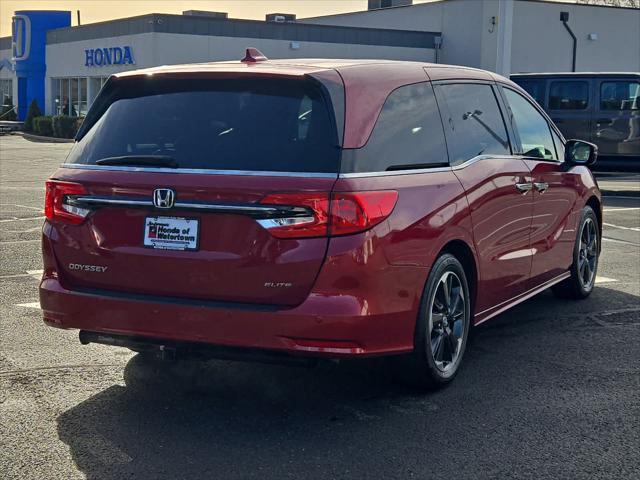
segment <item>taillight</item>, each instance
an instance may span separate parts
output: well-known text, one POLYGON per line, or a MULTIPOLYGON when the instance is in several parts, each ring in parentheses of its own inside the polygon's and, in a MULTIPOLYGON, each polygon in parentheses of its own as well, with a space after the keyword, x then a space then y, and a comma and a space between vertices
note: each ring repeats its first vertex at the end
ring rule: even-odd
POLYGON ((305 207, 308 213, 257 221, 274 236, 280 238, 304 238, 353 234, 365 231, 380 223, 390 215, 396 204, 398 195, 396 191, 370 191, 368 192, 338 192, 330 195, 314 193, 277 194, 269 195, 262 200, 261 204, 276 205, 285 205, 289 207, 305 207))
POLYGON ((281 205, 307 208, 308 214, 261 220, 257 221, 275 237, 282 238, 322 237, 328 235, 329 205, 329 198, 327 193, 285 193, 269 195, 262 200, 261 204, 276 205, 281 205))
POLYGON ((77 225, 82 223, 90 211, 87 209, 76 206, 69 203, 69 196, 81 195, 87 193, 83 185, 69 182, 51 181, 46 181, 45 206, 44 213, 46 218, 50 220, 54 220, 77 225))
POLYGON ((367 230, 378 224, 390 215, 395 206, 398 195, 396 191, 371 191, 369 192, 352 192, 344 193, 340 192, 332 194, 331 209, 330 231, 333 236, 357 233, 367 230))

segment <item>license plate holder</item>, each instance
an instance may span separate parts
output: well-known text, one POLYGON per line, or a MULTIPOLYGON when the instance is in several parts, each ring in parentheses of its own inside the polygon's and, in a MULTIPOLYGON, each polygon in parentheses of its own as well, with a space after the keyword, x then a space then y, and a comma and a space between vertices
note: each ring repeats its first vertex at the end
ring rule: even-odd
POLYGON ((197 251, 199 247, 199 219, 182 217, 152 216, 147 216, 145 222, 143 240, 144 247, 153 249, 185 251, 197 251))

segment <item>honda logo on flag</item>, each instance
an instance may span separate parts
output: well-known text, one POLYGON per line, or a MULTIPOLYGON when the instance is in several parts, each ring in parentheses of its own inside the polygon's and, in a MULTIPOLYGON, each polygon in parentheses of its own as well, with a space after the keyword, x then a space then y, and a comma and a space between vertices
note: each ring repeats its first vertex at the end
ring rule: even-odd
POLYGON ((170 209, 174 206, 175 198, 175 191, 171 189, 165 188, 161 188, 159 189, 155 189, 153 195, 153 203, 156 208, 166 209, 170 209))

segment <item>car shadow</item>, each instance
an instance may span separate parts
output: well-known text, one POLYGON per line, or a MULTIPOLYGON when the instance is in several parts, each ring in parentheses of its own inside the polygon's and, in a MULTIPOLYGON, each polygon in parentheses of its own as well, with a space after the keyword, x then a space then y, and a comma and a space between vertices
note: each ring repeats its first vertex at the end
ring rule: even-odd
MULTIPOLYGON (((550 435, 566 414, 576 393, 556 388, 569 382, 601 375, 595 361, 601 349, 610 349, 609 335, 582 335, 578 332, 606 331, 620 322, 638 322, 638 297, 600 287, 584 302, 562 302, 546 292, 477 329, 468 349, 460 375, 449 388, 423 395, 395 383, 384 361, 379 359, 335 363, 323 362, 313 369, 212 360, 199 366, 196 377, 191 370, 175 374, 174 380, 157 385, 146 381, 146 364, 136 355, 127 365, 124 374, 126 386, 114 385, 61 414, 57 419, 59 438, 69 446, 75 463, 88 479, 157 478, 337 478, 369 476, 374 478, 423 476, 426 471, 438 472, 437 478, 475 476, 479 470, 508 475, 504 462, 505 449, 524 465, 529 461, 527 450, 561 452, 581 446, 550 435), (440 446, 431 441, 446 435, 446 444, 464 446, 468 459, 458 463, 438 453, 440 446), (589 359, 581 353, 589 348, 589 359)), ((575 419, 565 429, 582 428, 575 419)))

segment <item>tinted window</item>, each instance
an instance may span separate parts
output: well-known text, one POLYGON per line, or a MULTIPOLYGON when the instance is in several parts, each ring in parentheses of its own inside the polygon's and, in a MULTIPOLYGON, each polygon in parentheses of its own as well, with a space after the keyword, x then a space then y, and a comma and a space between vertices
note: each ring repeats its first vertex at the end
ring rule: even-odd
POLYGON ((615 82, 602 82, 600 92, 600 110, 636 110, 640 108, 640 82, 628 81, 617 81, 615 82))
POLYGON ((342 161, 342 172, 374 172, 412 168, 417 168, 448 164, 444 134, 441 120, 431 84, 427 83, 420 83, 399 88, 391 93, 385 102, 375 126, 364 148, 344 151, 342 161))
POLYGON ((544 81, 540 80, 517 80, 515 81, 541 105, 545 104, 544 103, 544 89, 545 85, 544 81))
POLYGON ((581 81, 557 81, 551 83, 549 98, 549 108, 552 110, 579 110, 586 109, 588 105, 588 83, 581 81))
POLYGON ((471 84, 450 84, 438 86, 439 98, 443 103, 443 116, 446 124, 447 142, 451 164, 459 164, 478 155, 507 155, 511 154, 505 126, 491 85, 471 84))
POLYGON ((546 159, 557 159, 554 145, 549 125, 547 121, 533 105, 528 100, 518 93, 510 89, 505 88, 504 91, 511 110, 512 117, 512 121, 519 135, 522 147, 522 152, 525 156, 546 159))
POLYGON ((70 163, 94 164, 98 159, 121 156, 152 155, 166 155, 176 159, 180 168, 235 170, 314 172, 337 172, 339 157, 338 140, 330 112, 319 89, 311 82, 278 79, 188 80, 155 78, 126 80, 118 87, 117 81, 105 111, 74 147, 68 159, 70 163))

